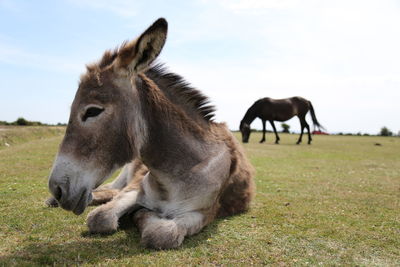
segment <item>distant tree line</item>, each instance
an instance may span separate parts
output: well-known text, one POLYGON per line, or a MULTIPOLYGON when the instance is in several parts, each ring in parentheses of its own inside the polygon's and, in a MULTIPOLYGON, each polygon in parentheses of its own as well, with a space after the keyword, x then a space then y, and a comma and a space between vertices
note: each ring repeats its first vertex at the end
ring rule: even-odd
MULTIPOLYGON (((16 121, 12 122, 2 121, 0 121, 0 125, 21 126, 66 126, 66 124, 64 123, 58 123, 54 125, 52 124, 48 124, 37 121, 29 121, 22 117, 19 117, 16 121)), ((378 134, 378 136, 395 136, 395 134, 385 126, 384 127, 383 126, 378 134)), ((361 132, 355 133, 347 133, 339 132, 338 135, 345 135, 350 136, 354 135, 361 136, 370 136, 370 134, 366 133, 362 134, 361 132)), ((290 126, 285 123, 280 124, 282 128, 282 132, 287 133, 289 133, 290 126)), ((252 129, 254 131, 258 131, 260 130, 252 129)), ((400 132, 399 130, 398 136, 400 136, 400 132)), ((270 132, 272 131, 268 131, 266 132, 270 132)))
MULTIPOLYGON (((382 127, 378 134, 375 135, 382 136, 396 136, 396 134, 394 133, 386 127, 382 127)), ((353 136, 370 136, 375 134, 363 133, 359 132, 355 133, 345 132, 346 133, 340 132, 336 134, 338 135, 353 136)), ((281 123, 282 132, 285 133, 290 133, 289 128, 290 130, 290 125, 289 125, 285 123, 281 123)), ((252 131, 257 132, 262 131, 257 129, 252 129, 252 131)), ((397 135, 398 136, 400 136, 400 130, 397 135)), ((267 130, 267 132, 271 132, 273 131, 267 130)))
MULTIPOLYGON (((55 125, 43 123, 38 121, 29 121, 22 117, 19 117, 16 121, 12 122, 2 121, 0 121, 0 125, 19 126, 53 126, 55 125)), ((57 123, 56 126, 64 126, 67 124, 63 123, 57 123)))
MULTIPOLYGON (((381 129, 377 135, 380 136, 396 136, 396 134, 395 134, 386 127, 385 126, 381 128, 381 129)), ((362 136, 370 136, 370 134, 366 133, 362 134, 361 132, 355 133, 357 134, 351 133, 347 133, 339 132, 338 135, 345 135, 349 136, 353 135, 362 136)), ((397 135, 398 136, 400 136, 400 130, 397 135)))

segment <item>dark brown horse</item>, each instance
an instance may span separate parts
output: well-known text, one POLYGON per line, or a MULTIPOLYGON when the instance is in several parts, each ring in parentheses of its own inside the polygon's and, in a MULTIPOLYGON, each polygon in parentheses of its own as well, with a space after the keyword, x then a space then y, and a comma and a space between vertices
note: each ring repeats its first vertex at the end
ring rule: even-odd
POLYGON ((299 118, 301 126, 301 134, 296 144, 301 144, 304 128, 307 128, 308 134, 308 144, 311 144, 312 139, 311 137, 310 128, 305 118, 308 111, 310 111, 314 127, 323 128, 317 120, 313 107, 311 102, 301 97, 290 97, 292 98, 280 99, 263 98, 256 101, 247 111, 240 123, 240 130, 242 134, 242 139, 243 143, 247 143, 250 135, 250 125, 257 117, 262 120, 263 128, 263 135, 260 143, 265 142, 266 125, 266 121, 269 121, 274 131, 276 138, 275 144, 278 144, 280 139, 275 126, 274 121, 286 121, 295 116, 299 118))

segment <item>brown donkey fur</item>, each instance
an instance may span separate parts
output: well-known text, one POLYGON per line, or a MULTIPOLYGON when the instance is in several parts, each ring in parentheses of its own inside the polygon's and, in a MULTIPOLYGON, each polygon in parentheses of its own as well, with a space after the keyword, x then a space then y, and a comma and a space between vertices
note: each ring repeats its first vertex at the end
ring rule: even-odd
MULTIPOLYGON (((69 123, 49 179, 49 188, 58 203, 65 209, 80 215, 96 194, 94 190, 118 168, 128 163, 120 177, 131 177, 135 170, 135 159, 139 159, 148 169, 147 173, 131 180, 108 202, 89 213, 87 221, 90 233, 108 233, 117 230, 119 217, 134 212, 133 219, 140 231, 142 244, 148 247, 163 249, 178 247, 186 236, 194 235, 218 216, 228 216, 246 211, 254 194, 253 168, 249 163, 240 145, 225 125, 212 121, 214 108, 208 104, 208 99, 177 75, 169 72, 161 65, 152 65, 165 43, 167 31, 167 22, 160 18, 136 40, 125 44, 114 52, 106 52, 99 63, 88 66, 88 71, 82 78, 72 106, 69 123)), ((130 179, 118 178, 113 184, 122 183, 130 179)), ((136 168, 142 168, 139 162, 136 168)))

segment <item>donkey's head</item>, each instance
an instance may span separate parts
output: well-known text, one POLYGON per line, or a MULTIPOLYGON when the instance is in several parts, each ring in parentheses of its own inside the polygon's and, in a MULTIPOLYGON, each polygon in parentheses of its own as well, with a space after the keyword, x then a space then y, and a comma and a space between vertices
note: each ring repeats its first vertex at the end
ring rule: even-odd
POLYGON ((142 118, 140 97, 136 87, 135 81, 140 73, 144 72, 159 54, 165 42, 167 33, 167 24, 166 19, 159 19, 134 41, 128 42, 113 52, 106 52, 99 63, 88 66, 87 73, 82 76, 71 110, 69 122, 49 179, 49 187, 50 191, 64 209, 71 210, 76 214, 81 214, 91 200, 92 189, 100 185, 115 170, 133 159, 137 154, 146 137, 146 124, 142 118))
POLYGON ((249 124, 242 121, 240 122, 240 126, 239 128, 241 132, 242 136, 242 142, 244 143, 248 143, 251 131, 250 125, 249 124))

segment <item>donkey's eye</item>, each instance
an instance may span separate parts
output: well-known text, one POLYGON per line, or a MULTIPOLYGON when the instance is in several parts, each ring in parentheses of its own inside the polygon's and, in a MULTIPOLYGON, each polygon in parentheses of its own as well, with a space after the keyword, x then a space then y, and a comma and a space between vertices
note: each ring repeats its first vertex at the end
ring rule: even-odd
POLYGON ((82 121, 86 121, 87 119, 87 118, 91 117, 95 117, 97 116, 104 111, 104 108, 93 107, 89 107, 91 108, 88 108, 82 118, 82 121))

